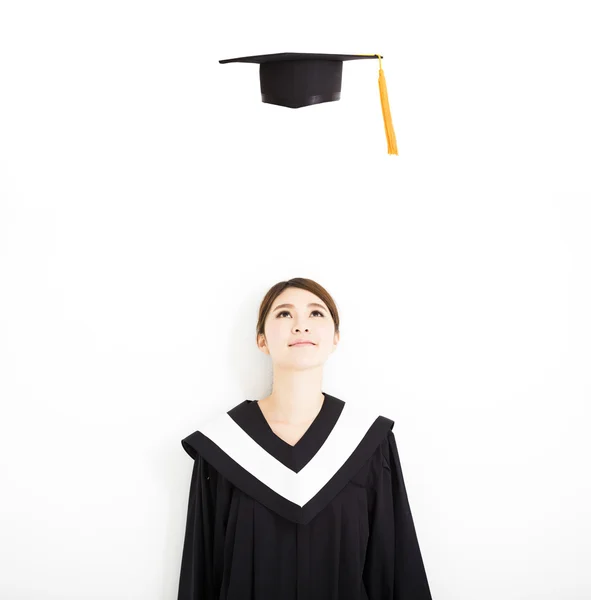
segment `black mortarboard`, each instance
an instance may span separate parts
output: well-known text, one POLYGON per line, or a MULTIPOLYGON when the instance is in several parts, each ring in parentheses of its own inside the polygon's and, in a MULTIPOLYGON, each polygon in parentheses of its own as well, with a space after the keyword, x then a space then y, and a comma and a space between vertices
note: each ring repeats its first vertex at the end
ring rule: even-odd
POLYGON ((382 56, 377 54, 356 54, 278 53, 221 60, 220 63, 242 62, 259 64, 260 87, 263 102, 291 108, 298 108, 315 104, 340 100, 343 61, 362 59, 379 59, 379 87, 389 154, 398 154, 391 118, 384 75, 381 64, 382 56))

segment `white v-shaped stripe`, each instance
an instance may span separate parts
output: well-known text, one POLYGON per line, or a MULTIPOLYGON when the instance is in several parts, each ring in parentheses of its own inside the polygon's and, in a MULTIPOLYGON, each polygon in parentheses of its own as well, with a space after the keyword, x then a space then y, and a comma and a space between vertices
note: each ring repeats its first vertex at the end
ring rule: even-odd
POLYGON ((345 403, 337 421, 329 435, 319 450, 300 472, 296 473, 284 465, 252 439, 226 412, 205 425, 198 430, 213 442, 239 465, 274 491, 290 501, 302 507, 324 487, 348 459, 355 450, 379 415, 370 416, 358 407, 345 403))

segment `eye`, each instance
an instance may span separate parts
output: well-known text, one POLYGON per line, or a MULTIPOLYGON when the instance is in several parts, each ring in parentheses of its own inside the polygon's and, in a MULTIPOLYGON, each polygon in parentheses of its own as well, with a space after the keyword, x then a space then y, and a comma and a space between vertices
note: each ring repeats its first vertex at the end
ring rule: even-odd
MULTIPOLYGON (((284 314, 290 314, 289 311, 285 310, 284 310, 277 314, 277 318, 284 314)), ((324 315, 321 311, 317 310, 313 310, 311 314, 317 313, 321 316, 324 317, 324 315)))

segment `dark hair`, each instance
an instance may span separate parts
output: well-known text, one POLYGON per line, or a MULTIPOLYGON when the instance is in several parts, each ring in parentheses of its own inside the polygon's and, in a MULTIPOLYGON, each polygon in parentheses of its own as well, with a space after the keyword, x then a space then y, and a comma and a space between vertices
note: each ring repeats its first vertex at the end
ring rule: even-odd
POLYGON ((326 289, 311 279, 301 278, 293 278, 289 280, 277 283, 270 288, 261 302, 256 330, 257 341, 259 335, 264 333, 264 327, 266 318, 272 306, 274 301, 283 291, 289 287, 294 287, 307 290, 319 297, 326 305, 333 319, 335 328, 335 333, 339 333, 339 317, 336 303, 326 289))

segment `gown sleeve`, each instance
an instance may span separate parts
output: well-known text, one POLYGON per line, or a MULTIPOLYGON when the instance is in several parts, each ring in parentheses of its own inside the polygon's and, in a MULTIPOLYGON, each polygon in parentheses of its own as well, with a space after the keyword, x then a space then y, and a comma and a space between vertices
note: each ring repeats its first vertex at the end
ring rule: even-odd
POLYGON ((381 459, 375 463, 372 491, 369 506, 369 517, 370 531, 363 574, 363 581, 370 600, 432 600, 430 590, 407 495, 394 434, 390 429, 386 441, 381 444, 381 459))
POLYGON ((190 484, 186 526, 182 555, 178 595, 178 600, 213 600, 215 596, 213 570, 214 521, 216 500, 215 470, 198 454, 192 451, 194 462, 190 484))

